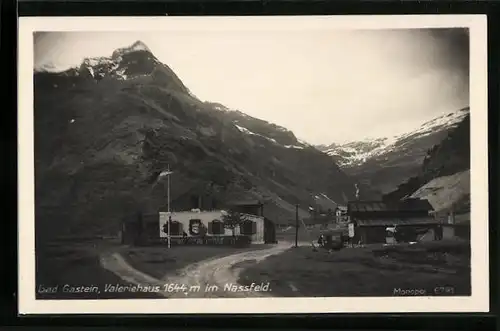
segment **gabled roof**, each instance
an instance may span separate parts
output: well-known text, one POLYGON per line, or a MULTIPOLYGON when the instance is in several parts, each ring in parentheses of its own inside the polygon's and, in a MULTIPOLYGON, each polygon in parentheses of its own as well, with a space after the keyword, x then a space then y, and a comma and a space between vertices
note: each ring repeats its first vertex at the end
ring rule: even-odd
POLYGON ((259 206, 263 204, 261 201, 257 200, 240 200, 236 201, 232 201, 227 203, 228 206, 259 206))
POLYGON ((411 198, 393 202, 375 201, 354 201, 348 202, 348 210, 351 212, 367 212, 390 211, 429 211, 434 210, 428 200, 415 198, 411 198))
POLYGON ((427 199, 411 198, 406 198, 408 199, 401 200, 398 205, 398 206, 400 210, 415 211, 432 211, 433 209, 432 205, 430 203, 427 199))
POLYGON ((386 203, 379 201, 351 201, 353 202, 348 202, 348 210, 351 212, 366 212, 381 211, 390 210, 390 209, 386 203))

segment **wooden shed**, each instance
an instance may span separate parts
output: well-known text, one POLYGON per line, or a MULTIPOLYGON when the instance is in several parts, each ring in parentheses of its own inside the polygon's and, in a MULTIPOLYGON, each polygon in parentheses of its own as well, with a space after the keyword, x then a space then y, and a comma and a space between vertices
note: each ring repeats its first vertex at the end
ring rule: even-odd
POLYGON ((407 199, 400 201, 393 202, 381 201, 353 201, 348 203, 348 212, 349 222, 354 224, 355 231, 354 242, 360 242, 364 244, 377 243, 385 243, 387 236, 387 228, 395 226, 408 234, 408 240, 414 241, 429 240, 434 240, 435 236, 435 230, 440 223, 431 215, 432 207, 427 200, 413 199, 407 199))

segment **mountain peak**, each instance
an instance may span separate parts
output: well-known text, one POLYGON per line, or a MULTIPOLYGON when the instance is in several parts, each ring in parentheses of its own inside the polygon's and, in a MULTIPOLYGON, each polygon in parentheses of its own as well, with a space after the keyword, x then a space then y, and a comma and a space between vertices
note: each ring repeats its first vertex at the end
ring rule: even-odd
POLYGON ((399 150, 403 150, 402 154, 406 153, 409 144, 414 144, 419 139, 425 138, 429 145, 420 149, 424 150, 431 147, 443 137, 442 132, 446 132, 452 128, 456 127, 466 117, 469 112, 469 106, 462 109, 439 116, 422 124, 413 130, 405 133, 390 137, 367 139, 340 144, 333 144, 326 146, 316 146, 316 148, 335 158, 337 163, 342 167, 355 167, 360 166, 365 163, 370 159, 379 158, 389 153, 395 153, 399 150))
POLYGON ((132 45, 120 48, 119 48, 113 52, 112 57, 115 58, 124 55, 124 54, 139 51, 146 51, 150 53, 151 53, 151 51, 147 45, 143 42, 139 40, 135 42, 132 45))
POLYGON ((128 46, 119 48, 114 51, 110 57, 104 56, 88 58, 84 59, 80 67, 79 72, 84 72, 96 79, 101 79, 107 76, 111 76, 120 80, 126 80, 132 77, 137 77, 152 74, 156 66, 160 64, 158 60, 152 54, 149 48, 141 41, 139 40, 128 46), (137 52, 144 52, 144 54, 137 54, 137 52))

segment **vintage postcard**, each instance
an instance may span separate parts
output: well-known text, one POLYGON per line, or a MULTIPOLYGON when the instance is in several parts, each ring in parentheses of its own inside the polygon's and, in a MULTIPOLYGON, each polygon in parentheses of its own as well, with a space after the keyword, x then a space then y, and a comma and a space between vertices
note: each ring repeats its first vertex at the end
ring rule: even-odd
POLYGON ((20 17, 19 30, 19 313, 248 313, 479 312, 489 311, 486 16, 478 15, 419 15, 407 16, 213 17, 20 17))

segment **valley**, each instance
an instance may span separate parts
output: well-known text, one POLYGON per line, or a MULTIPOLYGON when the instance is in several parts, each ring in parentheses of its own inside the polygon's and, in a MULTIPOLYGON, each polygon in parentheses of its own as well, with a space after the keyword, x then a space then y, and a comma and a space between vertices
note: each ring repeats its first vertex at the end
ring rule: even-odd
MULTIPOLYGON (((207 209, 222 206, 229 200, 259 199, 266 202, 266 216, 278 223, 286 223, 295 218, 295 204, 300 204, 299 217, 308 217, 308 206, 317 206, 326 210, 353 198, 355 193, 355 181, 335 164, 329 156, 309 144, 299 141, 291 131, 277 125, 228 109, 221 105, 197 99, 168 66, 160 62, 140 41, 129 47, 118 50, 109 57, 85 59, 80 66, 60 72, 38 70, 34 72, 36 193, 37 234, 43 238, 77 233, 84 235, 116 234, 123 219, 139 212, 156 212, 165 206, 165 186, 157 184, 159 173, 169 167, 174 171, 171 186, 173 210, 192 209, 193 196, 203 196, 203 208, 207 209)), ((366 198, 372 197, 374 193, 367 185, 362 191, 366 198)))
MULTIPOLYGON (((429 121, 413 131, 396 137, 354 142, 342 145, 314 146, 296 138, 294 133, 280 126, 248 115, 215 102, 202 101, 195 97, 170 68, 158 60, 142 42, 115 51, 110 57, 85 59, 80 66, 57 72, 40 69, 34 72, 35 92, 35 138, 37 223, 43 231, 46 223, 63 220, 57 227, 58 233, 115 234, 123 217, 138 212, 154 212, 165 207, 165 187, 157 184, 158 174, 169 166, 176 172, 172 179, 172 208, 177 211, 192 207, 193 196, 203 196, 203 207, 208 209, 224 205, 229 200, 257 199, 266 202, 266 215, 276 223, 288 223, 295 218, 295 204, 299 204, 299 217, 308 218, 310 208, 326 211, 353 199, 359 184, 360 199, 376 199, 395 191, 411 178, 421 173, 423 164, 449 134, 468 118, 469 109, 465 108, 429 121)), ((405 194, 411 194, 435 177, 422 178, 405 194)), ((457 135, 467 140, 468 130, 457 135)), ((46 235, 55 234, 51 229, 46 235)))
MULTIPOLYGON (((69 69, 57 70, 50 66, 36 68, 34 75, 35 219, 37 282, 44 285, 78 281, 84 283, 85 273, 91 271, 91 281, 103 288, 112 283, 127 286, 157 286, 171 282, 197 287, 214 285, 223 290, 228 283, 238 286, 269 281, 274 290, 269 296, 392 296, 394 284, 402 288, 417 284, 429 292, 446 279, 463 295, 470 294, 470 242, 454 232, 441 243, 398 242, 388 249, 386 222, 370 226, 371 221, 397 222, 417 228, 422 224, 426 231, 418 240, 433 232, 453 213, 470 224, 470 109, 466 107, 435 118, 406 133, 391 137, 355 141, 343 144, 315 145, 297 138, 292 130, 226 106, 216 100, 201 100, 167 63, 160 61, 145 43, 139 41, 103 56, 87 58, 69 69), (233 245, 210 246, 205 236, 223 240, 229 227, 222 212, 241 207, 258 206, 251 234, 242 231, 243 221, 237 219, 238 235, 247 239, 247 247, 236 247, 235 225, 232 230, 233 245), (334 249, 314 244, 329 230, 348 233, 339 235, 341 245, 334 249), (406 198, 427 199, 431 208, 414 210, 401 208, 406 198), (185 227, 171 230, 171 217, 170 210, 179 220, 181 212, 187 212, 185 227), (349 202, 361 205, 386 205, 374 214, 365 206, 353 214, 349 202), (359 214, 366 231, 346 225, 359 214), (262 224, 262 242, 256 243, 257 224, 262 224), (202 243, 189 247, 188 236, 202 243), (214 231, 214 224, 223 224, 222 231, 214 231), (193 232, 191 221, 200 221, 193 232), (171 235, 179 245, 170 246, 171 235), (343 246, 347 235, 352 242, 343 246), (437 256, 434 266, 427 262, 437 256), (238 206, 232 202, 246 202, 238 206)), ((249 297, 257 294, 217 292, 192 294, 192 297, 249 297)), ((158 297, 158 294, 143 293, 138 296, 121 294, 120 298, 158 297)), ((164 294, 160 297, 188 297, 188 293, 164 294)), ((114 297, 109 292, 93 298, 114 297)))

